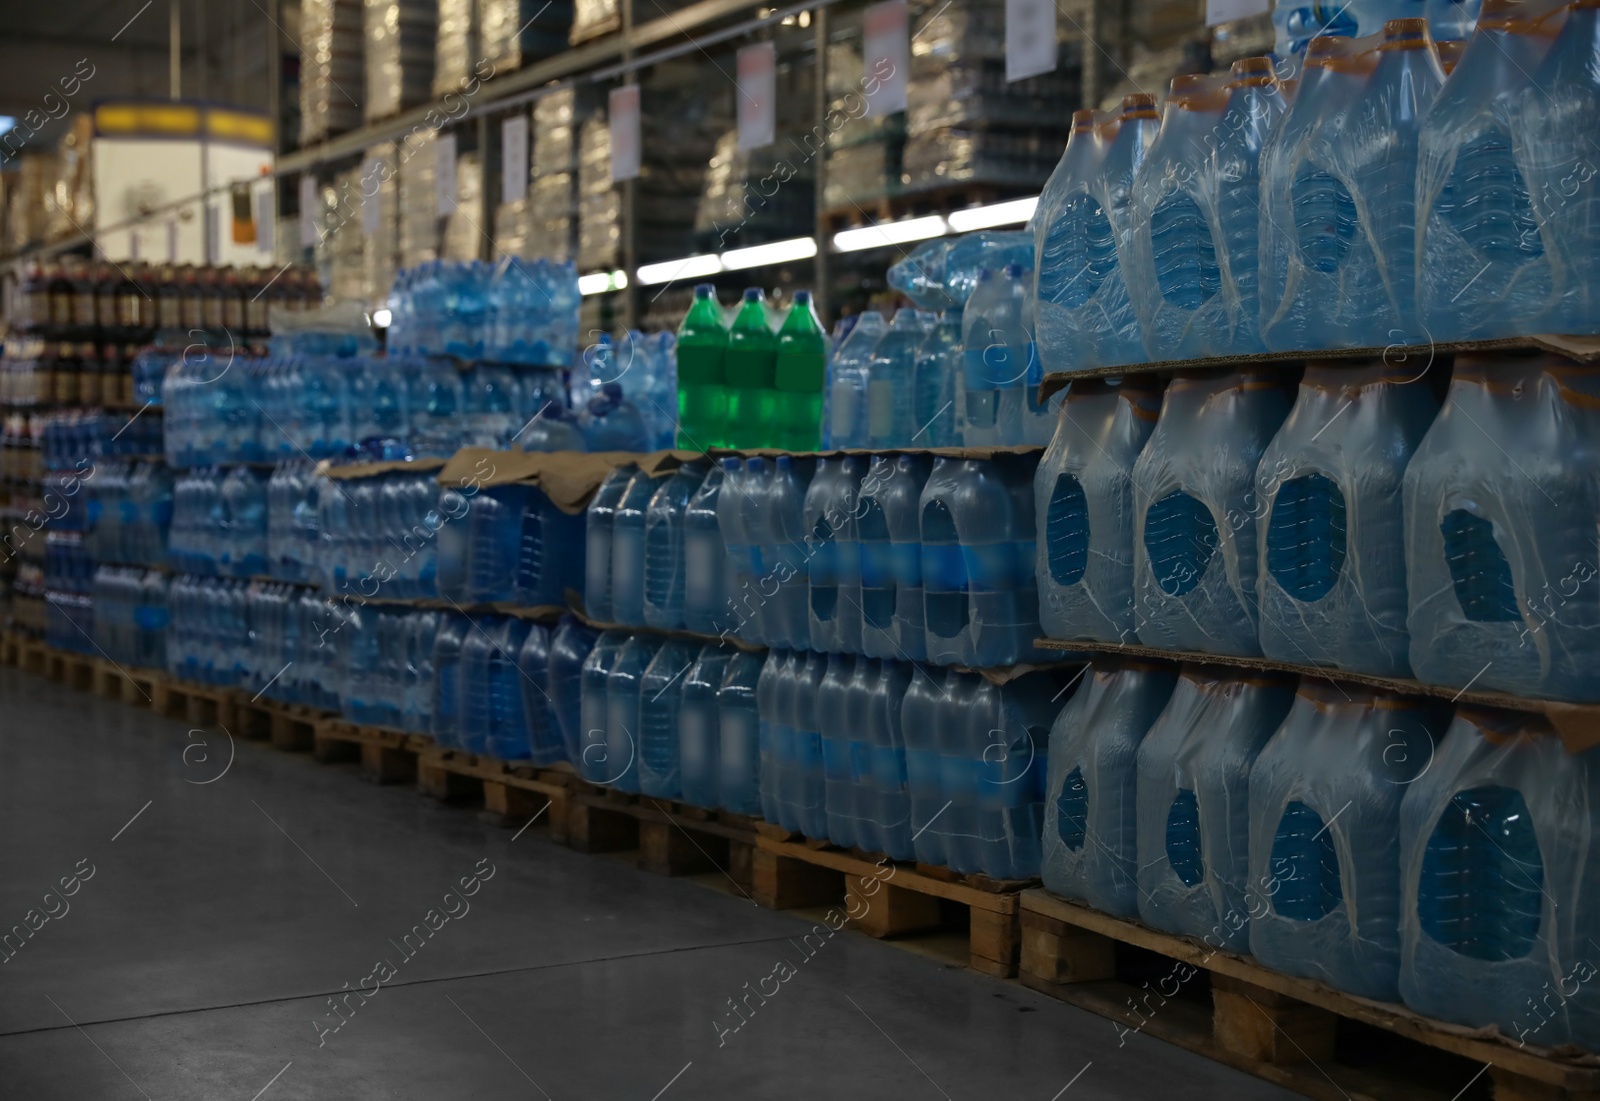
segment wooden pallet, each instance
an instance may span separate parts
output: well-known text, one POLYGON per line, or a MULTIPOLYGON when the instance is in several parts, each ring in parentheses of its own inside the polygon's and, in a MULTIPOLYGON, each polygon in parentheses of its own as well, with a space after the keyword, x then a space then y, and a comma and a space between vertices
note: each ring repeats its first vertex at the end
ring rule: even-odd
POLYGON ((338 716, 326 715, 316 721, 312 733, 312 751, 314 759, 323 762, 359 759, 364 776, 375 783, 384 784, 397 783, 416 784, 418 776, 418 754, 433 743, 427 736, 392 729, 355 724, 338 716))
POLYGON ((72 688, 87 691, 93 687, 97 659, 95 657, 46 646, 44 650, 44 675, 49 679, 63 683, 72 688))
POLYGON ((248 699, 241 697, 237 706, 237 729, 235 733, 244 738, 269 740, 275 748, 292 752, 306 752, 314 750, 316 725, 328 715, 322 710, 302 705, 290 704, 260 696, 248 699))
POLYGON ((24 635, 18 635, 16 664, 21 670, 42 676, 46 675, 46 655, 49 649, 42 640, 24 635))
POLYGON ((118 700, 131 706, 150 708, 158 714, 167 715, 172 709, 168 697, 168 675, 163 671, 120 665, 102 657, 95 664, 92 687, 95 693, 105 698, 118 700))
POLYGON ((618 791, 570 776, 566 780, 568 791, 559 826, 553 827, 558 838, 577 850, 589 852, 637 850, 637 864, 646 871, 671 876, 719 873, 728 878, 742 894, 752 898, 756 824, 753 819, 671 800, 618 791))
POLYGON ((17 665, 19 661, 19 651, 22 637, 16 632, 11 630, 0 632, 0 665, 17 665))
POLYGON ((181 719, 193 727, 217 727, 231 734, 237 723, 237 709, 242 697, 237 689, 206 685, 183 680, 168 678, 166 695, 167 709, 164 713, 181 719))
POLYGON ((761 823, 753 856, 754 899, 773 910, 844 903, 852 926, 880 938, 941 928, 946 924, 946 902, 967 908, 969 966, 985 974, 1006 977, 1016 974, 1019 948, 1018 903, 1020 889, 1028 883, 959 875, 946 869, 891 861, 875 854, 846 852, 815 841, 782 839, 783 830, 761 823))
POLYGON ((1277 973, 1246 957, 1214 949, 1200 942, 1152 930, 1135 921, 1107 915, 1037 888, 1021 893, 1021 982, 1032 988, 1109 1018, 1120 1045, 1145 1032, 1314 1098, 1332 1101, 1465 1101, 1492 1096, 1497 1101, 1600 1101, 1600 1064, 1560 1058, 1541 1048, 1521 1047, 1428 1019, 1401 1007, 1352 997, 1318 982, 1277 973))

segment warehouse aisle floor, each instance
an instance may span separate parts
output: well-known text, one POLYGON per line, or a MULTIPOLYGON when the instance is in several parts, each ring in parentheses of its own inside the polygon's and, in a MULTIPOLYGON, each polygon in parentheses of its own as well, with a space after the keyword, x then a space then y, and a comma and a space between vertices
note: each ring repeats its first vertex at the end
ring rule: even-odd
POLYGON ((5 668, 0 683, 0 927, 39 926, 0 966, 0 1095, 11 1101, 50 1099, 499 1099, 845 1098, 1250 1099, 1294 1096, 1147 1036, 1119 1038, 1113 1023, 1010 984, 939 964, 846 930, 803 952, 810 919, 762 910, 738 895, 640 872, 618 859, 581 855, 550 843, 535 827, 519 836, 405 789, 363 784, 355 770, 248 744, 187 734, 186 726, 5 668), (771 996, 736 1018, 730 1005, 763 981, 771 996))

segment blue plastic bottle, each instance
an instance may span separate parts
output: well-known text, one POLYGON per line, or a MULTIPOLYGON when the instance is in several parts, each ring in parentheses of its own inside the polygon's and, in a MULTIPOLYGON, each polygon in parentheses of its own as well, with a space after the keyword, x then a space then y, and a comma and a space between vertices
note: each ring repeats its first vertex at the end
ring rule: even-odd
POLYGON ((859 652, 861 646, 860 561, 857 525, 858 499, 865 463, 860 455, 822 458, 805 493, 804 504, 809 597, 808 604, 809 644, 813 649, 830 652, 859 652))
POLYGON ((1025 388, 1033 365, 1034 346, 1032 312, 1028 307, 1029 286, 1020 265, 1008 264, 995 270, 983 268, 963 313, 963 382, 965 393, 960 430, 964 447, 1012 446, 1022 444, 1022 413, 1025 388))
POLYGON ((669 474, 654 475, 641 470, 632 478, 617 505, 613 526, 611 568, 611 620, 625 625, 644 626, 644 616, 646 549, 645 538, 646 516, 651 498, 668 480, 669 474))
POLYGON ((872 360, 876 345, 889 329, 881 313, 873 310, 862 313, 847 337, 837 343, 829 368, 830 376, 827 446, 831 448, 863 448, 869 446, 868 394, 872 360))
POLYGON ((684 585, 683 594, 683 625, 687 630, 706 635, 719 635, 735 625, 727 606, 731 594, 727 566, 728 552, 719 523, 719 505, 725 477, 724 465, 716 464, 711 466, 685 508, 683 526, 684 585))
POLYGON ((1253 955, 1277 970, 1317 979, 1346 992, 1382 1001, 1396 1001, 1400 955, 1400 806, 1408 787, 1429 764, 1449 719, 1439 701, 1421 702, 1308 678, 1303 681, 1287 718, 1258 755, 1250 771, 1250 947, 1253 955))
POLYGON ((874 455, 858 496, 856 524, 861 564, 862 652, 873 657, 919 661, 927 658, 919 503, 932 464, 927 455, 874 455))
POLYGON ((608 739, 609 679, 623 648, 630 640, 627 632, 607 630, 599 636, 582 665, 578 751, 571 758, 580 775, 593 784, 613 784, 634 766, 633 753, 624 751, 613 759, 608 739))
POLYGON ((793 737, 786 709, 792 694, 790 684, 793 678, 791 665, 796 656, 793 652, 781 649, 768 650, 756 686, 756 701, 759 719, 759 748, 758 789, 761 817, 770 823, 781 823, 786 815, 780 783, 793 758, 793 737))
POLYGON ((782 453, 773 462, 773 473, 764 499, 766 524, 762 544, 762 566, 771 572, 760 579, 760 595, 773 594, 763 604, 765 642, 803 650, 811 645, 808 611, 809 570, 807 560, 807 532, 804 507, 816 460, 782 453))
POLYGON ((1035 519, 1043 530, 1036 546, 1035 566, 1040 596, 1040 622, 1045 635, 1055 638, 1137 643, 1133 580, 1135 499, 1131 471, 1155 425, 1160 411, 1161 390, 1146 379, 1135 377, 1117 383, 1091 379, 1074 381, 1068 389, 1060 411, 1056 433, 1040 461, 1034 479, 1035 519))
POLYGON ((642 689, 646 670, 665 642, 660 636, 635 635, 624 644, 618 653, 607 681, 606 696, 606 781, 620 791, 639 792, 639 759, 643 746, 642 689))
POLYGON ((1600 469, 1596 415, 1600 370, 1548 355, 1518 356, 1458 355, 1446 401, 1406 468, 1404 484, 1406 581, 1411 665, 1418 679, 1435 684, 1548 698, 1588 701, 1600 699, 1600 684, 1595 677, 1600 608, 1593 596, 1600 583, 1600 555, 1594 542, 1600 510, 1593 487, 1600 469))
POLYGON ((960 438, 956 402, 957 383, 962 378, 964 305, 951 305, 941 313, 937 323, 930 328, 915 352, 912 388, 912 419, 915 429, 907 446, 926 447, 959 446, 960 438))
POLYGON ((1405 539, 1401 491, 1405 468, 1436 414, 1436 403, 1428 383, 1403 368, 1311 364, 1306 368, 1295 404, 1257 466, 1255 494, 1264 511, 1257 526, 1261 652, 1279 661, 1329 665, 1380 676, 1408 676, 1404 557, 1393 552, 1405 539))
POLYGON ((639 790, 645 795, 666 799, 681 799, 680 732, 680 715, 685 679, 697 657, 697 647, 680 639, 668 639, 660 644, 645 671, 640 684, 639 723, 637 734, 639 790))
POLYGON ((684 627, 684 607, 686 592, 686 523, 689 504, 706 476, 707 464, 694 462, 681 467, 657 489, 648 504, 645 522, 643 616, 645 624, 658 629, 680 629, 684 627))
POLYGON ((828 836, 825 800, 825 774, 823 758, 821 728, 817 713, 817 705, 822 681, 827 669, 828 657, 812 651, 796 655, 791 683, 790 710, 790 726, 793 732, 793 766, 789 773, 788 800, 791 815, 788 828, 795 829, 809 837, 824 838, 828 836))
POLYGON ((927 315, 910 307, 902 307, 896 314, 886 333, 877 341, 868 366, 867 409, 867 446, 877 449, 913 446, 912 437, 920 427, 914 422, 914 397, 915 363, 918 348, 926 338, 929 327, 927 315))
POLYGON ((1259 370, 1214 377, 1179 377, 1167 386, 1159 420, 1134 465, 1135 524, 1134 577, 1138 637, 1143 644, 1162 648, 1242 655, 1259 655, 1257 616, 1257 520, 1264 506, 1254 493, 1257 461, 1287 414, 1289 401, 1275 377, 1259 370))
POLYGON ((722 806, 720 783, 721 762, 719 695, 734 653, 732 648, 712 643, 700 648, 693 656, 693 663, 683 677, 676 733, 682 800, 701 809, 722 806))
POLYGON ((735 814, 765 816, 761 791, 762 726, 759 709, 758 690, 764 667, 763 655, 740 649, 730 657, 717 695, 718 733, 718 791, 721 808, 735 814))
POLYGON ((586 531, 586 568, 584 593, 586 610, 591 618, 602 621, 614 621, 612 594, 612 561, 616 510, 638 468, 629 464, 617 468, 601 483, 585 515, 586 531))
POLYGON ((948 809, 948 801, 943 794, 938 727, 952 688, 959 682, 955 670, 941 670, 917 663, 913 668, 901 705, 901 718, 910 812, 910 834, 916 860, 941 865, 948 863, 945 831, 937 828, 937 822, 948 809))
POLYGON ((852 768, 866 803, 865 817, 871 831, 872 848, 898 860, 913 860, 911 809, 902 708, 915 669, 903 661, 878 661, 858 663, 858 683, 852 685, 852 699, 865 699, 866 711, 864 722, 851 733, 852 768))
POLYGON ((1172 933, 1204 938, 1208 944, 1240 952, 1248 946, 1249 933, 1248 863, 1250 766, 1289 711, 1294 698, 1294 680, 1258 675, 1222 678, 1208 667, 1185 667, 1168 704, 1138 747, 1136 789, 1139 916, 1146 924, 1172 933))
POLYGON ((462 748, 462 721, 461 663, 463 646, 471 622, 464 616, 450 615, 441 618, 433 650, 433 662, 435 673, 433 700, 432 736, 441 746, 462 748))
POLYGON ((571 615, 564 615, 550 638, 546 687, 550 716, 554 723, 564 759, 580 770, 583 763, 584 735, 583 699, 585 663, 601 635, 571 615))
POLYGON ((1061 708, 1050 730, 1042 839, 1042 875, 1046 888, 1064 897, 1084 901, 1098 910, 1124 917, 1137 916, 1137 754, 1139 746, 1169 700, 1176 681, 1175 670, 1155 663, 1100 661, 1082 671, 1083 679, 1061 708))
POLYGON ((865 808, 858 805, 858 789, 851 765, 850 745, 852 730, 865 720, 863 715, 851 713, 850 685, 858 669, 855 655, 834 653, 827 656, 825 670, 818 687, 814 706, 822 760, 824 784, 825 837, 841 847, 870 847, 870 838, 862 828, 865 808))
POLYGON ((520 675, 520 688, 525 726, 527 730, 529 759, 536 765, 545 766, 566 759, 566 747, 550 685, 552 670, 552 641, 550 631, 541 624, 528 625, 527 635, 517 655, 517 669, 520 675))

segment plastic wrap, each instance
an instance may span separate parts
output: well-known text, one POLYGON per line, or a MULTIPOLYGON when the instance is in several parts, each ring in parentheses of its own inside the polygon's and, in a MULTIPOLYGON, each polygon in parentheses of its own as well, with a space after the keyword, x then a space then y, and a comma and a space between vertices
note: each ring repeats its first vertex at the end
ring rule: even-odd
POLYGON ((1229 75, 1175 77, 1166 105, 1161 130, 1135 177, 1125 259, 1129 284, 1147 352, 1154 361, 1257 351, 1255 273, 1258 242, 1257 166, 1261 142, 1284 106, 1269 58, 1240 61, 1229 75))
POLYGON ((1594 121, 1600 114, 1600 73, 1592 62, 1600 48, 1600 10, 1585 2, 1567 8, 1565 24, 1542 64, 1519 90, 1510 128, 1528 193, 1543 232, 1542 243, 1553 269, 1553 288, 1558 301, 1546 318, 1550 330, 1565 332, 1594 332, 1600 329, 1600 243, 1597 239, 1597 206, 1600 202, 1599 157, 1593 143, 1594 121))
POLYGON ((1397 1001, 1400 958, 1399 920, 1402 910, 1399 830, 1402 798, 1433 757, 1434 749, 1449 720, 1448 705, 1379 694, 1361 687, 1307 679, 1301 685, 1288 716, 1254 761, 1249 785, 1250 865, 1247 890, 1250 950, 1262 963, 1285 972, 1319 980, 1353 995, 1385 1001, 1397 1001))
POLYGON ((478 38, 476 0, 438 0, 436 49, 432 86, 433 97, 441 98, 452 93, 458 94, 470 85, 474 66, 481 56, 478 38))
POLYGON ((321 238, 318 261, 318 268, 326 273, 324 279, 331 297, 337 301, 365 302, 369 297, 366 279, 366 246, 359 217, 350 217, 344 214, 353 206, 358 207, 362 190, 362 169, 357 167, 338 174, 331 185, 323 189, 325 212, 323 224, 331 226, 331 231, 321 238))
POLYGON ((621 197, 611 179, 610 130, 606 118, 597 116, 586 120, 580 127, 578 181, 578 236, 577 257, 580 270, 612 269, 618 265, 620 254, 621 197))
POLYGON ((1043 535, 1037 540, 1036 565, 1040 596, 1040 622, 1046 634, 1054 638, 1136 643, 1134 593, 1135 496, 1132 470, 1158 420, 1161 394, 1150 380, 1134 377, 1118 385, 1095 380, 1074 381, 1062 402, 1056 433, 1040 462, 1034 481, 1035 517, 1042 517, 1043 535))
POLYGON ((1130 918, 1138 916, 1136 756, 1140 744, 1168 702, 1178 677, 1170 668, 1149 662, 1096 662, 1056 718, 1050 732, 1042 853, 1042 876, 1046 888, 1064 897, 1081 900, 1104 912, 1130 918))
POLYGON ((1419 679, 1430 683, 1560 699, 1600 701, 1600 603, 1594 594, 1600 579, 1596 534, 1600 510, 1600 367, 1578 366, 1552 355, 1517 357, 1459 355, 1446 401, 1406 469, 1404 489, 1411 667, 1419 679))
POLYGON ((1049 233, 1069 246, 1042 270, 1036 308, 1038 343, 1043 364, 1049 371, 1143 362, 1145 358, 1137 316, 1133 311, 1119 256, 1129 225, 1134 176, 1160 126, 1153 96, 1138 94, 1125 97, 1119 116, 1100 127, 1096 135, 1105 152, 1085 161, 1087 178, 1068 187, 1049 233))
POLYGON ((1591 890, 1597 874, 1594 839, 1599 791, 1595 752, 1569 757, 1542 719, 1462 708, 1435 753, 1430 768, 1407 787, 1400 818, 1402 912, 1400 992, 1407 1005, 1423 1014, 1476 1027, 1493 1025, 1520 1045, 1556 1046, 1571 1040, 1591 1048, 1600 1047, 1600 997, 1592 980, 1600 970, 1600 954, 1595 945, 1596 912, 1591 890))
POLYGON ((455 210, 446 218, 441 255, 443 259, 463 261, 477 259, 486 244, 484 227, 481 222, 483 190, 483 177, 481 159, 477 152, 459 154, 455 167, 457 181, 455 210))
POLYGON ((493 236, 494 256, 529 257, 528 247, 529 233, 529 201, 525 198, 514 201, 498 203, 495 210, 493 236))
POLYGON ((1135 464, 1134 590, 1137 610, 1136 631, 1144 645, 1248 656, 1260 655, 1258 639, 1256 501, 1253 493, 1258 460, 1288 412, 1289 402, 1274 373, 1258 370, 1213 376, 1176 378, 1167 388, 1158 423, 1135 464))
POLYGON ((435 186, 436 156, 436 131, 429 128, 408 134, 399 149, 400 160, 398 181, 400 262, 402 268, 411 268, 439 258, 439 224, 435 186))
POLYGON ((1171 699, 1138 748, 1136 789, 1139 916, 1147 924, 1169 932, 1202 938, 1211 946, 1242 952, 1249 945, 1249 902, 1250 772, 1257 755, 1290 710, 1295 690, 1295 680, 1263 676, 1224 678, 1203 667, 1188 667, 1179 678, 1171 699))
POLYGON ((621 15, 618 0, 574 0, 570 41, 574 44, 619 29, 621 25, 621 15))
POLYGON ((711 643, 701 648, 694 654, 694 661, 684 676, 677 726, 682 799, 694 807, 711 808, 724 805, 720 789, 720 720, 718 695, 735 649, 711 643))
POLYGON ((1555 35, 1563 10, 1560 0, 1532 4, 1506 0, 1492 0, 1462 58, 1426 116, 1419 142, 1417 189, 1422 237, 1419 296, 1426 331, 1432 340, 1452 341, 1545 331, 1552 302, 1551 245, 1536 217, 1524 171, 1530 155, 1518 131, 1517 104, 1555 35))
POLYGON ((577 209, 574 196, 574 178, 569 172, 536 178, 531 187, 528 201, 528 219, 526 255, 543 257, 557 261, 569 261, 575 258, 574 237, 577 209))
POLYGON ((1416 310, 1416 185, 1420 120, 1435 98, 1445 78, 1423 20, 1391 20, 1382 38, 1354 40, 1321 67, 1321 80, 1309 73, 1294 106, 1317 118, 1308 128, 1285 120, 1264 152, 1261 232, 1275 293, 1263 283, 1263 335, 1269 349, 1381 346, 1425 341, 1416 310))
POLYGON ((366 87, 363 77, 363 0, 301 0, 301 41, 303 52, 300 81, 301 109, 301 144, 309 144, 360 126, 363 121, 362 98, 366 87))
POLYGON ((1382 364, 1358 366, 1312 364, 1306 368, 1295 404, 1258 464, 1254 491, 1262 522, 1257 525, 1261 652, 1271 659, 1304 664, 1329 665, 1379 676, 1409 676, 1405 558, 1394 551, 1404 544, 1405 520, 1401 493, 1406 467, 1438 409, 1428 381, 1382 364))
POLYGON ((364 27, 366 42, 365 76, 366 84, 365 110, 367 121, 385 119, 405 109, 427 101, 432 89, 438 8, 437 0, 365 0, 364 27))
POLYGON ((362 200, 367 203, 378 203, 376 227, 369 230, 365 210, 361 212, 364 292, 367 302, 382 302, 396 280, 397 268, 400 185, 395 145, 384 143, 368 149, 362 175, 363 194, 375 192, 362 200))
POLYGON ((553 55, 567 49, 574 12, 571 0, 476 0, 481 52, 497 73, 514 70, 533 61, 553 55))
POLYGON ((660 799, 682 799, 682 783, 679 732, 684 678, 696 660, 699 647, 681 638, 668 638, 662 643, 647 667, 640 683, 639 721, 636 737, 638 757, 638 782, 641 793, 660 799))

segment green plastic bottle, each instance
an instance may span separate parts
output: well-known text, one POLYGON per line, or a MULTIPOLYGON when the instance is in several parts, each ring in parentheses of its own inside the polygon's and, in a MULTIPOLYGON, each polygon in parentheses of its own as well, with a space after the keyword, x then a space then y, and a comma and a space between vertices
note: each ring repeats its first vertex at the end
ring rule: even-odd
POLYGON ((728 332, 724 325, 721 307, 710 284, 695 286, 695 300, 678 329, 676 349, 678 400, 677 447, 685 449, 702 450, 727 444, 728 396, 725 374, 725 360, 728 344, 728 332))
POLYGON ((729 446, 740 448, 775 447, 777 438, 775 377, 777 340, 769 324, 763 292, 758 288, 747 288, 743 303, 729 330, 724 370, 728 391, 727 437, 729 446))
POLYGON ((793 305, 778 332, 775 379, 779 447, 794 451, 814 451, 820 448, 828 342, 808 290, 795 292, 793 305))

